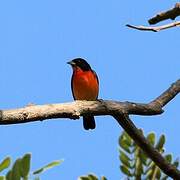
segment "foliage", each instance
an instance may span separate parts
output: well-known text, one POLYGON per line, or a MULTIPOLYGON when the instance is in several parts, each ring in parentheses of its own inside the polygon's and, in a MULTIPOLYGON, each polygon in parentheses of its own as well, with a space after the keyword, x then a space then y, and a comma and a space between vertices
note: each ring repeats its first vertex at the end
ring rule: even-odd
MULTIPOLYGON (((52 168, 55 166, 59 165, 62 161, 63 160, 55 161, 54 161, 43 167, 31 173, 30 171, 31 161, 31 154, 25 154, 22 158, 18 158, 14 163, 12 166, 12 168, 7 171, 6 175, 2 176, 0 176, 0 180, 29 180, 30 175, 34 180, 40 180, 40 178, 36 175, 38 175, 43 172, 50 168, 52 168)), ((10 157, 6 157, 0 164, 0 173, 4 170, 8 168, 10 168, 11 163, 11 159, 10 157)))
MULTIPOLYGON (((154 162, 149 158, 146 155, 135 143, 129 136, 126 132, 123 132, 119 138, 119 143, 120 147, 119 151, 120 153, 119 158, 121 163, 120 168, 121 172, 126 176, 126 179, 137 180, 141 179, 146 180, 167 180, 168 176, 164 174, 154 162)), ((29 180, 29 178, 36 180, 40 180, 39 174, 62 163, 64 160, 54 161, 30 173, 31 161, 31 154, 26 154, 22 157, 17 159, 14 163, 10 169, 11 161, 12 161, 10 157, 6 157, 0 164, 0 173, 6 169, 6 175, 0 175, 0 180, 29 180)), ((172 154, 164 154, 164 145, 166 140, 165 135, 161 135, 157 142, 156 141, 155 133, 152 132, 147 135, 147 139, 151 145, 155 147, 164 157, 167 161, 177 167, 179 166, 179 160, 172 161, 172 154)), ((103 176, 100 178, 93 174, 88 175, 79 177, 78 180, 107 180, 107 178, 103 176)))
MULTIPOLYGON (((98 178, 97 177, 97 176, 93 174, 90 174, 86 176, 82 176, 77 179, 79 180, 98 180, 98 178)), ((103 176, 99 179, 100 180, 107 180, 107 178, 103 176)))
MULTIPOLYGON (((119 143, 120 147, 119 151, 120 153, 119 158, 121 163, 120 168, 121 172, 125 175, 127 180, 141 180, 139 179, 148 180, 167 180, 168 176, 164 174, 158 166, 156 166, 154 162, 149 158, 146 155, 135 143, 126 132, 123 132, 119 138, 119 143)), ((156 143, 156 138, 155 133, 152 132, 147 135, 147 139, 150 143, 153 146, 162 154, 167 161, 177 167, 179 166, 179 161, 177 158, 173 163, 172 159, 172 155, 170 154, 164 154, 164 146, 166 139, 165 140, 165 135, 161 135, 157 142, 156 143)), ((88 175, 79 177, 79 180, 97 180, 98 179, 96 175, 90 174, 88 175)), ((107 180, 106 176, 98 180, 100 180, 107 180)), ((143 133, 142 130, 141 133, 143 133)))
MULTIPOLYGON (((119 149, 120 154, 119 158, 121 163, 120 168, 123 173, 127 178, 134 179, 155 180, 164 180, 168 179, 168 176, 164 174, 154 162, 146 156, 146 155, 135 143, 129 136, 126 132, 123 132, 119 139, 120 151, 119 149)), ((179 164, 179 160, 174 160, 176 161, 172 162, 172 155, 170 154, 164 154, 165 135, 161 135, 159 139, 156 144, 156 140, 155 133, 151 132, 147 136, 148 141, 161 153, 168 162, 174 164, 177 168, 179 164)))

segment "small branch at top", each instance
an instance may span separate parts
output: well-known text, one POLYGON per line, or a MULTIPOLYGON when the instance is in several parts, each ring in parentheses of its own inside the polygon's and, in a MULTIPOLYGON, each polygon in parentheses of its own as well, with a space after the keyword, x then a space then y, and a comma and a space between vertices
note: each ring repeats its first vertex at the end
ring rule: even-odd
POLYGON ((151 31, 156 32, 166 29, 174 27, 176 27, 180 26, 180 21, 175 22, 164 25, 160 26, 154 26, 156 27, 150 26, 143 26, 139 25, 141 26, 136 26, 128 24, 126 25, 127 27, 143 31, 151 31))
POLYGON ((163 21, 167 19, 169 19, 173 20, 178 16, 180 16, 180 2, 179 2, 175 4, 174 8, 171 9, 167 11, 159 13, 152 18, 148 20, 149 24, 155 24, 161 21, 163 21))
MULTIPOLYGON (((173 20, 178 16, 180 16, 180 2, 179 2, 175 4, 174 8, 171 9, 167 11, 159 13, 150 19, 148 21, 150 25, 155 24, 156 24, 167 19, 169 19, 173 20)), ((126 25, 127 27, 143 31, 151 31, 156 32, 167 29, 174 27, 179 27, 180 25, 180 21, 176 21, 178 22, 175 22, 159 26, 153 26, 155 27, 149 26, 143 26, 141 25, 137 26, 128 24, 126 25)))

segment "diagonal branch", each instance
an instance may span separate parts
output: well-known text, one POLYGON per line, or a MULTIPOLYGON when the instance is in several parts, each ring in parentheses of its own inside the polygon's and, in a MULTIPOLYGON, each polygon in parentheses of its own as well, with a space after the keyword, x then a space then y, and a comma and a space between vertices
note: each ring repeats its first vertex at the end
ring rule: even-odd
POLYGON ((124 114, 117 114, 113 116, 122 127, 129 135, 141 148, 147 155, 147 156, 151 158, 162 171, 174 179, 180 179, 180 171, 177 170, 176 167, 168 163, 160 153, 152 146, 140 132, 133 123, 130 119, 128 115, 124 114))
POLYGON ((158 104, 162 107, 164 106, 174 98, 180 91, 180 79, 178 80, 174 83, 172 84, 170 88, 169 88, 165 91, 158 97, 149 104, 158 104))
POLYGON ((137 26, 128 24, 126 25, 127 27, 143 31, 151 31, 156 32, 170 28, 175 27, 179 27, 180 25, 180 21, 178 21, 176 22, 170 23, 165 25, 159 26, 154 26, 156 27, 150 26, 137 26))
POLYGON ((148 20, 149 24, 155 24, 161 21, 163 21, 167 19, 171 19, 173 20, 178 16, 180 16, 180 2, 178 3, 176 3, 174 7, 174 8, 171 9, 167 11, 159 13, 150 19, 148 20))
POLYGON ((82 116, 88 114, 95 115, 93 116, 100 115, 110 115, 114 117, 118 122, 127 132, 131 137, 141 148, 166 174, 175 179, 180 179, 180 172, 174 167, 166 162, 164 158, 151 146, 150 146, 148 142, 139 132, 139 131, 131 121, 128 115, 155 115, 163 113, 163 107, 175 97, 180 91, 180 79, 173 83, 170 87, 154 100, 147 104, 130 102, 123 102, 102 100, 96 101, 77 101, 70 103, 59 104, 39 105, 33 105, 22 108, 10 110, 0 110, 0 124, 12 124, 29 122, 50 119, 63 118, 78 119, 82 116))

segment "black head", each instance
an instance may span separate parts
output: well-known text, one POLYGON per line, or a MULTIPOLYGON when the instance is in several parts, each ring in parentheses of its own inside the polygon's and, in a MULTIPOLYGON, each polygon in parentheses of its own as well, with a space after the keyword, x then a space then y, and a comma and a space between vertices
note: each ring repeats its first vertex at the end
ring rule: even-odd
POLYGON ((78 58, 74 59, 72 61, 68 62, 67 63, 71 65, 73 67, 78 67, 84 71, 86 71, 91 70, 91 68, 89 64, 88 65, 87 61, 81 58, 78 58))

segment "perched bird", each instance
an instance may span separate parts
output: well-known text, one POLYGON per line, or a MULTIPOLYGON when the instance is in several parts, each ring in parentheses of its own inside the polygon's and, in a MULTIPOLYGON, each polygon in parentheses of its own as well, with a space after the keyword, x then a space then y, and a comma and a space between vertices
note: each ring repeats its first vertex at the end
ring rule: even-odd
MULTIPOLYGON (((98 78, 94 70, 92 70, 89 64, 84 59, 80 58, 76 58, 69 62, 66 62, 72 66, 73 72, 71 80, 71 88, 74 99, 75 100, 88 100, 90 101, 97 100, 98 95, 99 91, 99 83, 98 78)), ((95 128, 95 121, 94 117, 90 115, 85 115, 87 116, 83 116, 83 125, 86 130, 93 129, 95 128)))

